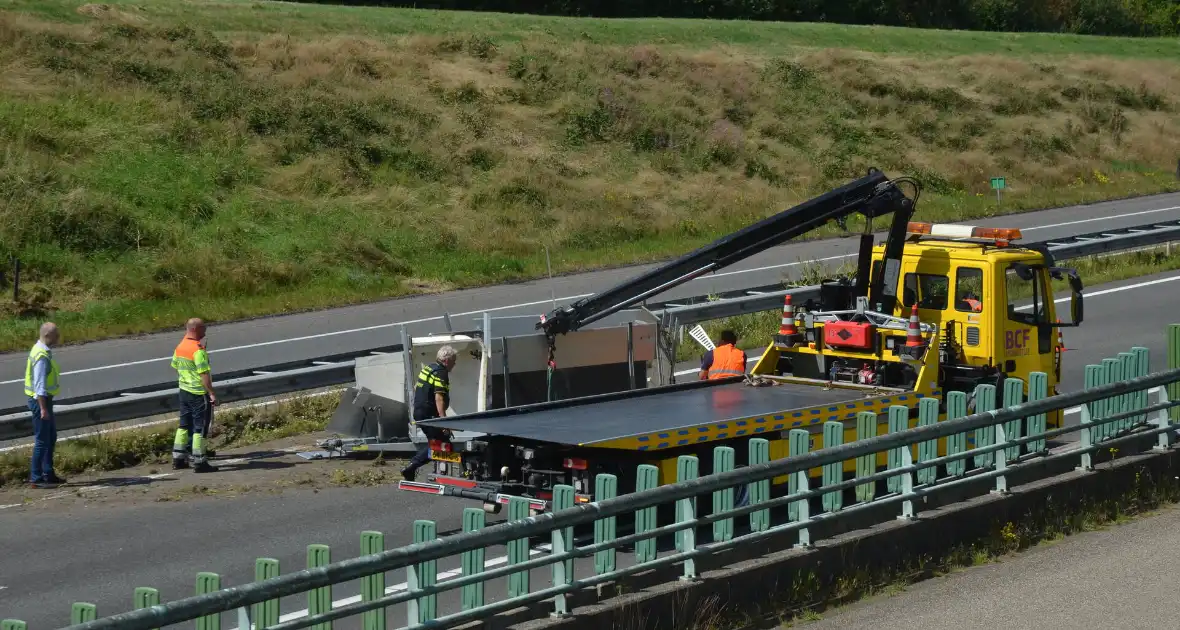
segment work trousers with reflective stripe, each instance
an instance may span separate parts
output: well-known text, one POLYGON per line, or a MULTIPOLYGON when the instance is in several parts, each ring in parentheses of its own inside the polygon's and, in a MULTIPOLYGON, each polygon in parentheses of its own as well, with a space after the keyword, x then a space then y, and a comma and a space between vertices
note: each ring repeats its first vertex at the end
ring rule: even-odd
POLYGON ((179 402, 180 410, 180 418, 172 452, 174 461, 189 459, 194 465, 205 461, 205 442, 207 438, 207 431, 211 421, 212 407, 209 402, 206 394, 194 394, 181 390, 179 402))

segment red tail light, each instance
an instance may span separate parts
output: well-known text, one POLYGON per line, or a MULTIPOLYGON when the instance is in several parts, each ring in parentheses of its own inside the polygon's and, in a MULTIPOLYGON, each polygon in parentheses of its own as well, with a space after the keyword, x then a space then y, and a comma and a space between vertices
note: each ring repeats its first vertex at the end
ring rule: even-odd
POLYGON ((453 451, 451 443, 446 441, 440 440, 429 440, 429 449, 436 451, 449 452, 453 451))
POLYGON ((588 468, 588 464, 587 460, 579 458, 565 458, 563 461, 563 466, 568 469, 579 470, 585 470, 588 468))

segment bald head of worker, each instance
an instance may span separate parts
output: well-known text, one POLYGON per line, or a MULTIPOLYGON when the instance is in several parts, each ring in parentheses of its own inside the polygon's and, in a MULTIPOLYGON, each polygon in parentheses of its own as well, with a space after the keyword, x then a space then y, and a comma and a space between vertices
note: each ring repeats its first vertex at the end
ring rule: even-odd
POLYGON ((186 336, 194 339, 201 340, 205 337, 206 330, 206 326, 202 319, 198 318, 191 318, 186 323, 186 336))
POLYGON ((57 325, 53 322, 44 322, 40 327, 39 334, 39 338, 46 346, 51 347, 55 346, 58 342, 60 338, 60 334, 57 325))

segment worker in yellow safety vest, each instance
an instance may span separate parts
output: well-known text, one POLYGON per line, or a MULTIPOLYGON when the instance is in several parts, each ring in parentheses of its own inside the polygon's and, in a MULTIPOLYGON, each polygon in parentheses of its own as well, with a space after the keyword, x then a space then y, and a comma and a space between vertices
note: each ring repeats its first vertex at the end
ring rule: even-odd
POLYGON ((54 322, 44 322, 40 328, 38 341, 31 349, 27 360, 24 387, 34 432, 34 441, 30 470, 30 484, 36 488, 53 488, 67 481, 57 476, 53 468, 53 460, 57 436, 52 400, 60 393, 60 367, 53 357, 51 348, 59 342, 60 334, 54 322))
POLYGON ((194 473, 217 472, 217 468, 210 465, 206 458, 206 442, 212 417, 212 409, 217 403, 211 380, 211 368, 206 350, 205 336, 206 326, 200 318, 192 318, 186 324, 186 334, 175 350, 170 364, 178 372, 180 419, 172 451, 174 469, 186 468, 191 461, 194 473))
POLYGON ((700 380, 712 380, 744 375, 747 361, 746 353, 736 347, 737 338, 735 333, 731 330, 725 330, 720 333, 719 342, 714 350, 707 351, 702 360, 700 371, 700 380))

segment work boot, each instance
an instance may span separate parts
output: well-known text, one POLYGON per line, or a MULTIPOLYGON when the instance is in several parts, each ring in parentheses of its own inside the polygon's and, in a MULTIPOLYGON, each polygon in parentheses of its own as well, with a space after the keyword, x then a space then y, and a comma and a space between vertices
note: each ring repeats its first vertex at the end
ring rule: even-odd
POLYGON ((217 472, 219 469, 216 467, 212 466, 206 462, 200 462, 200 463, 193 465, 193 473, 206 473, 217 472))
POLYGON ((64 485, 69 482, 65 479, 57 476, 56 473, 51 473, 48 477, 48 482, 60 485, 64 485))
POLYGON ((173 459, 172 466, 173 470, 179 470, 188 468, 188 461, 184 459, 173 459))
POLYGON ((401 474, 406 481, 414 481, 416 473, 416 470, 407 467, 400 470, 401 474))
POLYGON ((38 489, 56 489, 60 485, 47 480, 45 481, 30 481, 30 487, 38 489))

